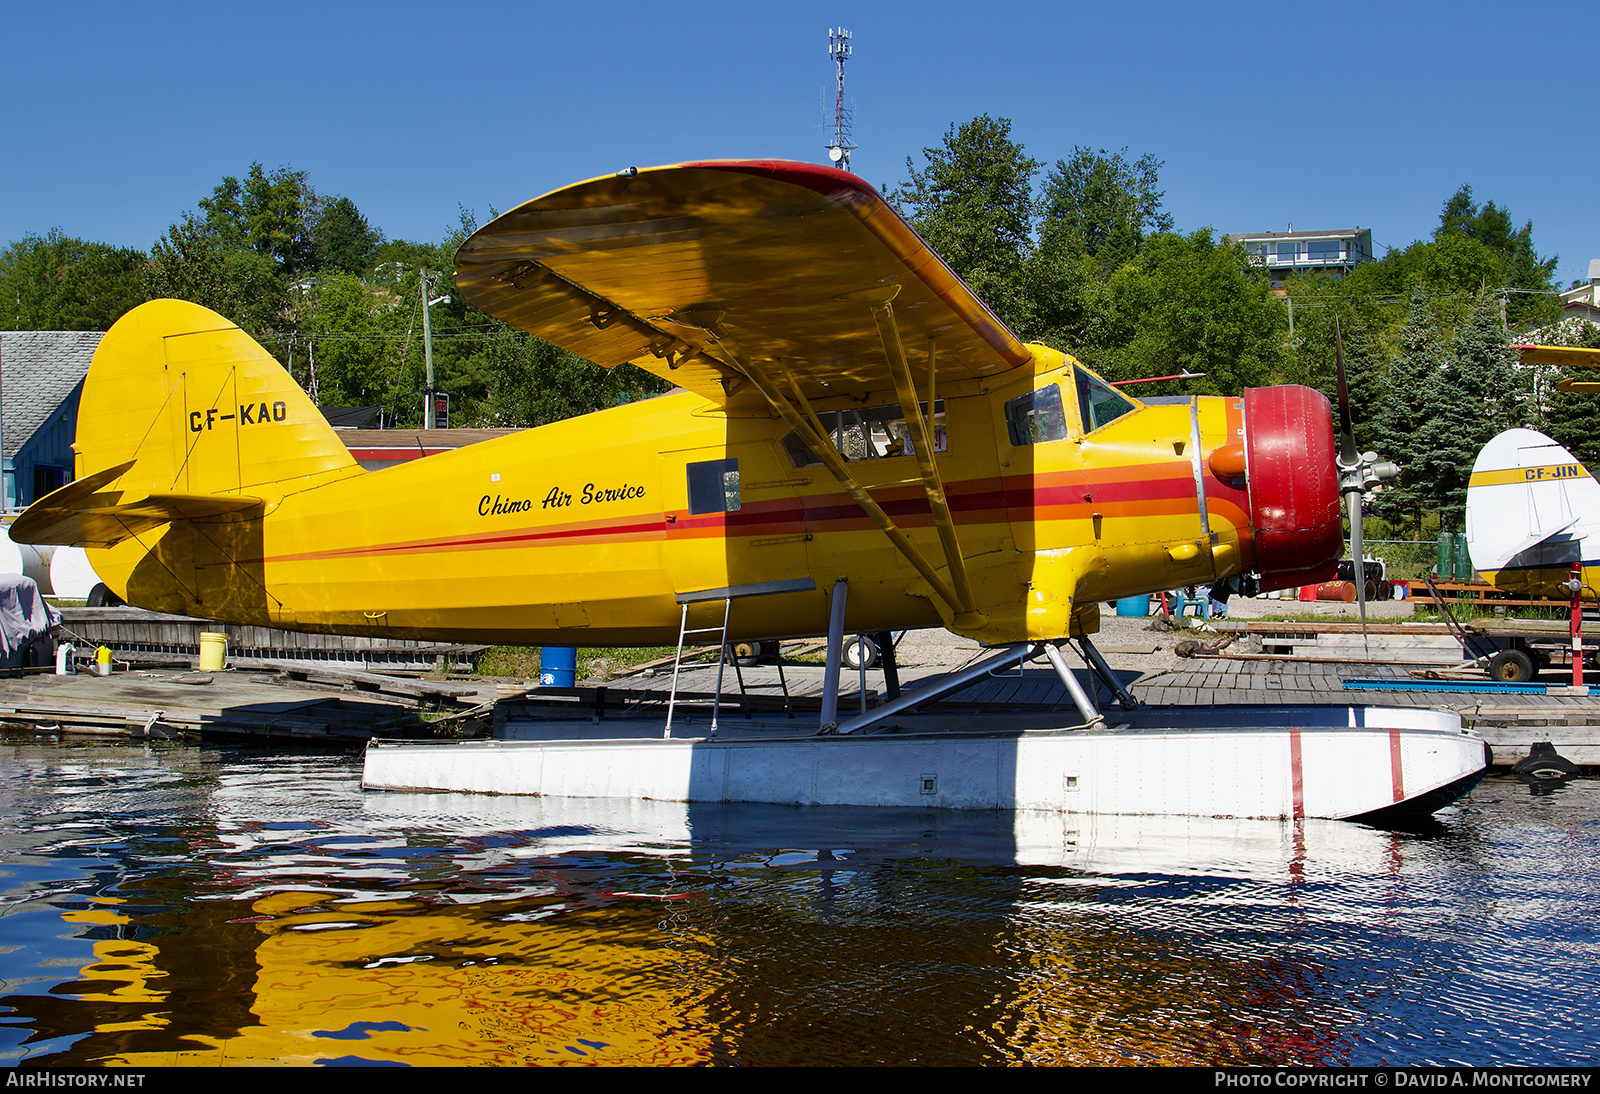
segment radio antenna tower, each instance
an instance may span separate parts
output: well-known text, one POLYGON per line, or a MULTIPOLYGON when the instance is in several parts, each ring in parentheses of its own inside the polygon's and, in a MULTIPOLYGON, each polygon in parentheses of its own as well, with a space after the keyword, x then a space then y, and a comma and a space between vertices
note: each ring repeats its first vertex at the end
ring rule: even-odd
POLYGON ((829 159, 838 167, 848 171, 850 167, 850 153, 856 147, 852 142, 852 111, 846 104, 844 91, 845 63, 852 54, 851 33, 842 27, 829 30, 829 56, 836 64, 836 91, 832 140, 828 150, 829 159))

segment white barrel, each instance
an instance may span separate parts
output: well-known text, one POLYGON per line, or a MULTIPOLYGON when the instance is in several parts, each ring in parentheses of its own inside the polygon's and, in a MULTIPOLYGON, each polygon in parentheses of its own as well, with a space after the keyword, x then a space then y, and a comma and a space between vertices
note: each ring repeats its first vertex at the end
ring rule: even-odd
POLYGON ((9 525, 0 528, 0 573, 21 574, 33 580, 43 595, 54 595, 51 581, 50 564, 55 548, 48 546, 39 546, 13 543, 9 535, 9 525))
POLYGON ((89 562, 85 550, 77 547, 55 547, 49 565, 50 582, 55 596, 65 599, 86 600, 91 589, 101 580, 89 562))

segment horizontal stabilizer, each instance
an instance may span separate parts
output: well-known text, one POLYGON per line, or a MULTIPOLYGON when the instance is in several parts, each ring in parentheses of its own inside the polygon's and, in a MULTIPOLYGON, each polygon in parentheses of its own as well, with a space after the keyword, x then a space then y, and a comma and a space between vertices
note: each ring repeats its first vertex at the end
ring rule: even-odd
POLYGON ((261 512, 264 502, 256 496, 228 494, 153 493, 128 502, 122 501, 123 491, 107 488, 134 464, 131 460, 69 484, 31 506, 8 530, 13 541, 21 543, 66 545, 89 548, 109 548, 132 536, 174 520, 210 518, 261 512))
POLYGON ((1566 565, 1579 560, 1579 542, 1566 534, 1578 522, 1575 518, 1565 525, 1552 531, 1540 530, 1529 535, 1523 540, 1497 550, 1496 557, 1479 558, 1474 554, 1474 564, 1481 569, 1499 570, 1511 566, 1532 566, 1544 561, 1551 565, 1566 565))

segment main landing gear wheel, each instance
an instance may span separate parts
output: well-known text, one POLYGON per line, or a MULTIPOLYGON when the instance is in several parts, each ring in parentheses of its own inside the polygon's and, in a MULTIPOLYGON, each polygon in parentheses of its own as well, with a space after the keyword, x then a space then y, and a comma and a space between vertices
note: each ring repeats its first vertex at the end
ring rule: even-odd
POLYGON ((877 644, 865 635, 858 635, 846 644, 843 653, 844 664, 853 671, 865 667, 870 669, 876 665, 879 659, 879 650, 877 644))
POLYGON ((776 663, 780 657, 780 643, 776 641, 764 641, 760 642, 743 642, 733 643, 726 647, 724 653, 725 663, 736 663, 742 667, 750 667, 765 663, 776 663))
POLYGON ((1500 651, 1491 658, 1488 669, 1490 679, 1498 682, 1521 683, 1531 681, 1535 675, 1535 669, 1531 658, 1521 650, 1509 649, 1500 651))
POLYGON ((96 583, 89 592, 86 601, 86 607, 117 607, 124 606, 125 602, 115 594, 103 583, 96 583))

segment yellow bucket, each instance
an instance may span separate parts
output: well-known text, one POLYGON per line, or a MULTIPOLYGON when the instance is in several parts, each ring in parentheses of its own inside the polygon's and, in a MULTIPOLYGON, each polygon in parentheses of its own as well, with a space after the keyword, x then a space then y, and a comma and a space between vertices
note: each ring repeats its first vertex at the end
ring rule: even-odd
POLYGON ((219 671, 224 668, 227 658, 227 634, 219 632, 200 632, 200 644, 199 665, 200 671, 219 671))

